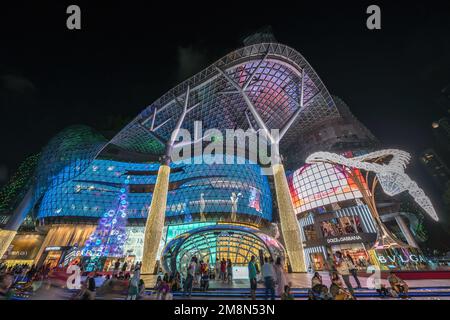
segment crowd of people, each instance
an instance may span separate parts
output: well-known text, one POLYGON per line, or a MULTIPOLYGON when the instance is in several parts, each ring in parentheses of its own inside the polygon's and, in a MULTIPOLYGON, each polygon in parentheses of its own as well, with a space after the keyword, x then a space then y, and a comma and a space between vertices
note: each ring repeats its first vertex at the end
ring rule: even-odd
POLYGON ((248 270, 250 285, 250 295, 252 300, 256 300, 256 292, 258 280, 258 275, 261 274, 261 279, 263 280, 265 289, 265 297, 266 301, 270 297, 271 300, 275 300, 275 296, 279 296, 283 300, 293 300, 293 296, 290 292, 292 284, 287 282, 283 261, 279 256, 274 263, 273 258, 265 257, 261 270, 260 269, 255 256, 252 256, 248 266, 248 270))
MULTIPOLYGON (((350 255, 345 255, 338 251, 333 256, 329 255, 326 264, 331 283, 329 287, 323 284, 322 277, 318 272, 315 272, 311 280, 311 288, 308 292, 309 300, 356 300, 355 292, 350 280, 351 275, 357 285, 357 289, 361 289, 361 284, 357 274, 357 269, 350 255)), ((394 272, 390 272, 388 279, 391 288, 386 288, 386 286, 379 281, 375 281, 375 288, 380 297, 397 297, 400 295, 405 298, 407 298, 408 288, 406 282, 399 277, 394 272)))
POLYGON ((50 273, 51 269, 49 265, 44 265, 38 268, 36 265, 20 264, 11 265, 9 266, 0 262, 0 297, 7 299, 20 292, 33 292, 38 290, 42 285, 42 284, 47 282, 49 273, 50 273))
MULTIPOLYGON (((233 265, 230 259, 217 259, 215 265, 208 263, 193 256, 185 268, 184 278, 179 271, 171 275, 166 273, 158 275, 156 282, 150 295, 145 294, 145 284, 141 277, 141 264, 137 263, 127 267, 116 262, 112 272, 103 273, 89 272, 81 284, 81 288, 73 294, 72 299, 93 300, 99 295, 104 299, 113 295, 130 300, 149 299, 168 300, 173 299, 173 292, 182 292, 184 297, 190 297, 194 288, 199 291, 208 291, 210 279, 226 284, 233 282, 233 265)), ((352 277, 358 289, 362 287, 353 261, 350 255, 346 255, 338 251, 327 259, 326 266, 330 280, 329 286, 324 284, 321 274, 315 272, 311 280, 311 287, 308 293, 309 300, 355 300, 355 291, 350 280, 352 277)), ((279 256, 275 261, 271 258, 265 257, 260 266, 255 256, 252 256, 248 265, 248 274, 250 285, 250 299, 256 299, 256 291, 259 282, 264 284, 265 292, 265 299, 274 299, 278 297, 283 300, 294 300, 291 290, 292 284, 287 281, 284 263, 279 256)), ((12 296, 17 290, 35 292, 44 287, 49 288, 54 278, 48 276, 53 272, 49 265, 39 267, 26 265, 19 265, 9 266, 0 263, 0 296, 7 298, 12 296)), ((380 282, 375 283, 376 291, 380 297, 408 297, 408 285, 395 272, 390 272, 387 280, 389 287, 380 282)))

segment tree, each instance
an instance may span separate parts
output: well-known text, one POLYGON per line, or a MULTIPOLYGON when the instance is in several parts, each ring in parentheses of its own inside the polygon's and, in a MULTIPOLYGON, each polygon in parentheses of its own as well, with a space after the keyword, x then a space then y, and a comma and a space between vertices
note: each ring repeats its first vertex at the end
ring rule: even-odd
POLYGON ((99 221, 99 223, 96 229, 88 239, 82 251, 82 256, 87 257, 86 270, 91 271, 101 269, 104 262, 105 258, 109 257, 120 258, 124 256, 124 247, 127 237, 126 230, 128 199, 128 185, 129 181, 127 178, 125 185, 121 187, 120 191, 116 199, 112 209, 104 213, 103 217, 99 221))

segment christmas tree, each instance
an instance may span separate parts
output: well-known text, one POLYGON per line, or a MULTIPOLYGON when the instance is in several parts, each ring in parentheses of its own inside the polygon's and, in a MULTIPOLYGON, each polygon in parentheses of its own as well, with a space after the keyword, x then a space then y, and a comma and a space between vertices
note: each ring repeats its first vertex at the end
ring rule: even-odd
POLYGON ((112 209, 104 213, 103 217, 99 221, 99 223, 96 229, 88 239, 81 253, 83 257, 87 257, 86 266, 86 271, 91 271, 101 269, 105 259, 109 257, 114 258, 120 258, 124 256, 124 245, 127 239, 126 230, 128 199, 128 186, 129 180, 127 179, 122 187, 115 201, 112 209))

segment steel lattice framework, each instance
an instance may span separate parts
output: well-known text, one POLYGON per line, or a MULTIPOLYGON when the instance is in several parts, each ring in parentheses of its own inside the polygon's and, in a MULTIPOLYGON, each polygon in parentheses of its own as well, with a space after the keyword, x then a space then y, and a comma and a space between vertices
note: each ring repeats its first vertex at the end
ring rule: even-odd
POLYGON ((247 87, 247 94, 269 129, 282 129, 297 111, 301 111, 283 140, 282 150, 298 139, 300 133, 320 121, 340 116, 331 96, 316 73, 302 55, 290 47, 276 43, 261 43, 241 48, 225 56, 197 74, 173 88, 150 105, 112 139, 111 143, 127 150, 148 154, 161 154, 164 149, 164 142, 169 140, 180 116, 183 112, 183 103, 189 98, 190 112, 186 114, 182 127, 193 132, 194 121, 203 121, 203 129, 216 128, 220 130, 258 128, 257 122, 253 117, 241 95, 237 93, 233 86, 217 69, 223 70, 236 83, 247 87), (302 111, 299 102, 302 97, 302 111))
POLYGON ((236 267, 236 265, 247 266, 252 256, 259 257, 261 251, 263 256, 272 257, 274 260, 279 257, 284 261, 285 259, 285 249, 277 240, 263 233, 258 230, 242 226, 226 224, 221 224, 197 228, 182 234, 170 241, 163 250, 163 264, 166 270, 173 272, 178 270, 184 277, 191 258, 195 256, 209 264, 215 264, 216 258, 223 259, 221 258, 230 259, 236 267))

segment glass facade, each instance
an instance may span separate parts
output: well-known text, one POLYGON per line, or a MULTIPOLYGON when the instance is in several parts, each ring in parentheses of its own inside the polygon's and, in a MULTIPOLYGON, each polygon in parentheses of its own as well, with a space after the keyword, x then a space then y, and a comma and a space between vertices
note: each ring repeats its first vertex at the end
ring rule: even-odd
MULTIPOLYGON (((295 171, 288 178, 289 186, 292 199, 296 213, 298 213, 341 201, 362 198, 362 194, 358 189, 355 183, 345 170, 343 166, 324 163, 319 163, 315 164, 307 164, 295 171)), ((360 179, 364 181, 363 177, 359 171, 355 170, 360 179)))
MULTIPOLYGON (((199 220, 203 217, 207 220, 226 220, 235 209, 240 221, 257 222, 261 219, 272 221, 272 199, 267 177, 261 174, 259 165, 249 163, 240 165, 226 164, 193 164, 173 163, 170 179, 166 217, 173 218, 179 223, 188 223, 199 220)), ((129 181, 129 193, 128 218, 146 218, 148 207, 151 201, 151 196, 156 180, 159 164, 155 163, 145 164, 96 159, 82 172, 73 179, 62 178, 60 183, 52 185, 44 195, 38 211, 38 218, 57 217, 77 217, 81 216, 99 218, 109 210, 125 180, 129 181)), ((78 163, 74 163, 61 169, 58 175, 76 176, 70 171, 78 171, 78 163)))
POLYGON ((42 152, 39 161, 36 173, 35 200, 38 201, 42 195, 49 188, 57 186, 74 178, 83 172, 107 143, 106 139, 92 129, 86 126, 73 126, 67 128, 52 138, 42 152))
POLYGON ((217 225, 193 229, 192 231, 184 233, 169 242, 163 252, 163 263, 166 270, 172 271, 177 270, 184 274, 190 261, 191 257, 196 256, 198 261, 202 260, 211 265, 214 270, 216 259, 231 260, 234 266, 246 266, 253 255, 258 259, 261 257, 284 258, 284 249, 278 241, 260 232, 256 229, 232 225, 217 225))

